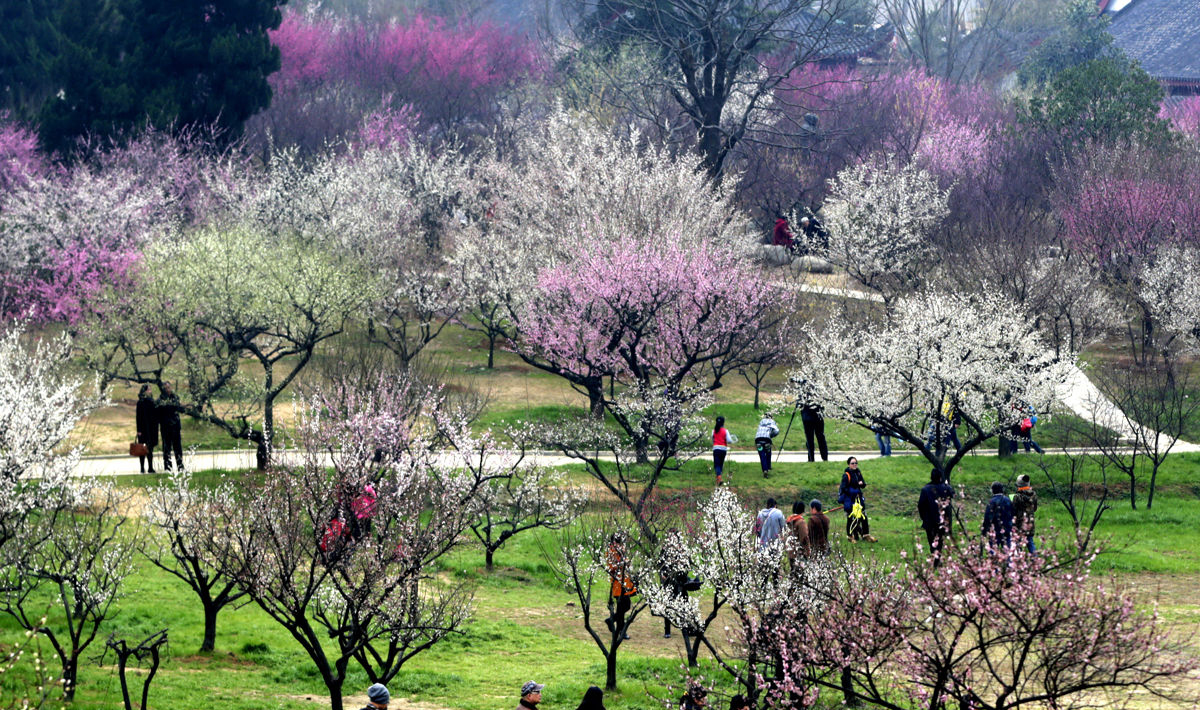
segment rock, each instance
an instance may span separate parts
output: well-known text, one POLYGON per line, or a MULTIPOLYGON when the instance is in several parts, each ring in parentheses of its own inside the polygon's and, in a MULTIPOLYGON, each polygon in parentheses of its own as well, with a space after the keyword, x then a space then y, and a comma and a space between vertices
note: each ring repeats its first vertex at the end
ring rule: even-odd
POLYGON ((757 257, 765 264, 773 266, 785 266, 791 263, 792 259, 792 255, 785 247, 771 244, 763 244, 758 246, 757 257))
POLYGON ((834 268, 832 264, 826 260, 812 255, 805 255, 797 257, 791 262, 791 266, 797 271, 813 273, 830 274, 834 272, 834 268))

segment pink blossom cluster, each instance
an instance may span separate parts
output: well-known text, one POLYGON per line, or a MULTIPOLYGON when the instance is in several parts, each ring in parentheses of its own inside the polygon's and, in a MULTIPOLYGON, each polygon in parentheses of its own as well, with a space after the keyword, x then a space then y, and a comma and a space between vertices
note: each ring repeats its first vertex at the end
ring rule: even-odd
POLYGON ((47 168, 44 158, 38 150, 36 135, 29 129, 13 121, 5 113, 0 113, 0 205, 9 191, 27 183, 30 178, 43 175, 47 168))
POLYGON ((1092 173, 1089 180, 1060 202, 1059 211, 1068 240, 1076 247, 1092 255, 1101 263, 1141 256, 1152 256, 1160 246, 1196 243, 1200 238, 1200 209, 1195 201, 1200 200, 1200 187, 1148 176, 1128 177, 1114 174, 1092 173))
POLYGON ((537 280, 536 292, 520 323, 525 340, 548 358, 580 373, 611 373, 646 383, 662 377, 668 383, 680 384, 677 377, 726 350, 729 342, 757 331, 760 314, 767 312, 773 291, 745 267, 729 262, 728 255, 708 246, 687 247, 665 241, 657 243, 637 241, 614 243, 584 241, 579 254, 568 263, 542 270, 537 280))
POLYGON ((536 78, 544 72, 543 62, 533 43, 501 26, 490 24, 447 23, 443 20, 419 14, 406 21, 373 25, 362 22, 337 22, 320 14, 289 12, 270 37, 281 53, 281 70, 270 78, 277 97, 275 111, 288 110, 294 103, 289 97, 340 95, 335 103, 344 110, 390 101, 395 106, 411 105, 428 125, 445 125, 483 119, 500 93, 529 78, 536 78))
POLYGON ((1170 121, 1176 130, 1195 139, 1200 140, 1200 96, 1191 96, 1171 105, 1164 104, 1159 113, 1159 117, 1170 121))

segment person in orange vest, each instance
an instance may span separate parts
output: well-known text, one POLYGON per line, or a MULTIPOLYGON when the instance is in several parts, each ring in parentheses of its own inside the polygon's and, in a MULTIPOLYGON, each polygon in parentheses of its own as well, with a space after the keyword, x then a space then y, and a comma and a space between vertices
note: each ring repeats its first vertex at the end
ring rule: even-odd
POLYGON ((626 543, 623 532, 615 532, 611 535, 607 554, 606 565, 611 581, 610 595, 615 605, 614 613, 605 619, 606 626, 614 633, 621 633, 624 639, 629 639, 625 616, 632 606, 631 597, 638 593, 635 584, 630 575, 626 543))

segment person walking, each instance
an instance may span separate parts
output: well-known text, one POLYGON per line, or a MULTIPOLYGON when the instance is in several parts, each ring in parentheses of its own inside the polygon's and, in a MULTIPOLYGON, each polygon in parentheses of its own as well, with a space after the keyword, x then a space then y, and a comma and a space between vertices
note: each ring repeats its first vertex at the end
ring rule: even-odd
POLYGON ((735 440, 725 427, 725 418, 721 416, 716 417, 713 435, 713 454, 714 468, 716 476, 716 484, 721 485, 724 464, 728 450, 728 444, 735 440))
POLYGON ((785 519, 782 513, 776 506, 776 500, 771 496, 766 502, 766 507, 758 513, 755 523, 755 531, 759 540, 760 548, 764 548, 779 537, 783 530, 785 523, 785 519))
POLYGON ((797 569, 795 560, 809 556, 808 547, 809 542, 808 527, 803 514, 804 506, 802 502, 796 500, 792 506, 792 514, 786 518, 787 539, 785 543, 787 554, 793 570, 797 569))
POLYGON ((953 488, 942 481, 942 473, 936 469, 931 469, 930 482, 921 489, 918 502, 918 513, 927 538, 930 554, 934 556, 934 567, 940 566, 940 554, 944 546, 945 537, 950 533, 953 516, 952 500, 954 493, 953 488))
POLYGON ((1018 540, 1024 539, 1028 553, 1035 553, 1034 533, 1035 523, 1034 517, 1038 504, 1036 492, 1032 489, 1029 474, 1020 474, 1017 479, 1017 490, 1012 499, 1014 512, 1013 525, 1018 535, 1018 540))
POLYGON ((864 491, 866 483, 859 468, 857 458, 852 456, 848 460, 839 488, 839 501, 842 505, 847 515, 847 525, 846 534, 850 541, 866 540, 870 542, 878 541, 869 533, 869 521, 865 512, 865 500, 864 491))
POLYGON ((597 686, 590 686, 585 693, 581 701, 576 710, 605 710, 603 702, 603 691, 597 686))
POLYGON ((822 412, 820 407, 812 404, 805 404, 801 409, 801 418, 805 436, 807 453, 809 462, 814 462, 814 438, 819 449, 822 461, 828 461, 828 449, 824 431, 824 421, 822 412))
POLYGON ((637 593, 637 589, 631 577, 624 534, 615 531, 611 536, 607 554, 607 568, 611 581, 610 595, 615 604, 614 613, 605 619, 606 626, 614 633, 621 633, 624 640, 629 638, 625 620, 625 616, 632 606, 632 597, 637 593))
POLYGON ((179 397, 174 393, 172 385, 167 381, 161 384, 161 394, 156 407, 156 415, 161 429, 164 461, 164 467, 166 471, 172 471, 171 456, 173 450, 178 469, 183 470, 180 412, 182 408, 179 397))
POLYGON ((367 689, 368 703, 362 710, 384 710, 388 707, 390 700, 390 694, 386 686, 376 682, 367 689))
POLYGON ((809 503, 810 511, 807 519, 808 537, 808 551, 811 556, 827 556, 830 552, 829 540, 830 522, 828 517, 823 511, 823 503, 818 499, 814 499, 809 503))
POLYGON ((780 434, 780 430, 775 421, 768 415, 764 415, 759 422, 754 441, 759 457, 763 477, 768 479, 771 469, 772 439, 780 434))
POLYGON ((892 454, 891 440, 889 430, 881 424, 872 424, 871 429, 878 447, 881 457, 890 457, 892 454))
POLYGON ((536 710, 537 706, 541 701, 542 692, 545 686, 534 681, 528 681, 522 687, 520 700, 515 710, 536 710))
POLYGON ((1032 437, 1032 432, 1037 423, 1038 419, 1036 411, 1032 405, 1027 408, 1026 417, 1020 422, 1020 431, 1025 453, 1029 453, 1031 448, 1040 454, 1044 454, 1044 451, 1032 437))
POLYGON ((157 404, 151 393, 150 384, 143 384, 139 391, 135 412, 136 441, 147 447, 147 454, 139 457, 139 467, 142 474, 147 472, 147 462, 149 466, 149 473, 155 473, 153 465, 153 450, 159 443, 159 424, 157 416, 157 404))
POLYGON ((1005 493, 1005 486, 999 482, 993 482, 991 486, 992 496, 986 507, 981 530, 982 535, 986 538, 990 552, 998 548, 1007 549, 1011 544, 1011 537, 1013 525, 1014 509, 1012 502, 1005 493))

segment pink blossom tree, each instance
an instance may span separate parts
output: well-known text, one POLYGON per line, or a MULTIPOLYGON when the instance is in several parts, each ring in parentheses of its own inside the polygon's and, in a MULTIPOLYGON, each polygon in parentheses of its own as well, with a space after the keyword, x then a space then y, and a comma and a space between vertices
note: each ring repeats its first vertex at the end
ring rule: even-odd
POLYGON ((420 14, 402 21, 337 20, 317 12, 288 12, 271 38, 281 53, 281 70, 269 78, 274 92, 272 106, 254 121, 262 141, 268 138, 278 145, 298 144, 308 152, 356 132, 362 116, 376 111, 411 107, 413 125, 447 134, 474 133, 492 126, 499 116, 499 98, 523 82, 539 78, 546 71, 532 41, 504 27, 491 24, 452 23, 420 14))
POLYGON ((9 192, 27 183, 27 181, 43 174, 47 168, 46 162, 38 150, 36 133, 11 120, 6 113, 0 113, 0 208, 9 192))
MULTIPOLYGON (((797 652, 784 660, 794 686, 807 689, 809 682, 843 693, 847 702, 865 701, 873 706, 898 710, 962 707, 996 710, 1034 705, 1065 708, 1094 706, 1099 697, 1115 704, 1127 699, 1135 688, 1161 698, 1178 695, 1176 680, 1196 668, 1196 661, 1153 609, 1141 609, 1131 590, 1111 580, 1096 578, 1089 569, 1093 558, 1059 558, 1051 549, 1028 555, 1022 548, 987 555, 979 542, 942 557, 938 568, 930 557, 893 566, 846 564, 836 571, 834 583, 813 588, 821 611, 781 624, 785 645, 797 652)), ((774 706, 786 706, 786 692, 774 706)))
POLYGON ((1192 96, 1183 99, 1177 103, 1170 105, 1164 104, 1158 116, 1170 121, 1175 130, 1195 140, 1200 140, 1200 97, 1192 96))
POLYGON ((388 683, 408 660, 462 629, 471 614, 471 591, 464 585, 436 580, 433 563, 460 544, 481 506, 480 492, 493 477, 507 475, 514 460, 499 451, 491 438, 470 435, 467 421, 443 403, 438 394, 401 377, 313 393, 300 407, 298 463, 279 469, 225 501, 229 526, 203 539, 207 552, 268 616, 283 627, 303 649, 328 689, 332 709, 343 708, 342 688, 352 663, 361 667, 371 682, 388 683))

